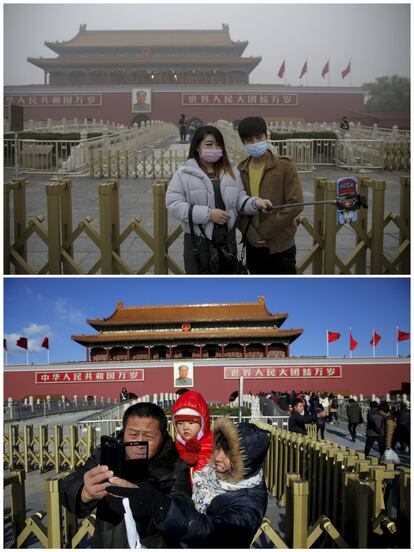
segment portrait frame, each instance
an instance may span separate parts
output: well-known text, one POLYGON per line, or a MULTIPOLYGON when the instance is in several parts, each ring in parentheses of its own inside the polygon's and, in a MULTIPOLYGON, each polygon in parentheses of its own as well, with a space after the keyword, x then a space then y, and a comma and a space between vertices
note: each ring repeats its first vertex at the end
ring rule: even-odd
POLYGON ((178 361, 174 362, 173 373, 173 386, 176 388, 190 387, 194 387, 194 367, 192 361, 178 361), (182 365, 186 367, 188 371, 186 379, 192 381, 189 383, 179 382, 180 376, 180 370, 179 370, 182 365))
POLYGON ((150 113, 152 110, 152 102, 151 89, 142 87, 132 88, 131 95, 131 109, 132 113, 150 113), (138 104, 138 100, 137 96, 140 92, 140 100, 144 101, 140 104, 138 104))

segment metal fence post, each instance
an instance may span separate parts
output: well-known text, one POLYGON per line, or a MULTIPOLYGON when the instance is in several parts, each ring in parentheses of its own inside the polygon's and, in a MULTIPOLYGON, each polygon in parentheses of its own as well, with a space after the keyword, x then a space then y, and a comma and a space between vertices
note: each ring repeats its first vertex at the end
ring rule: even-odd
MULTIPOLYGON (((312 265, 312 274, 322 274, 323 260, 323 241, 325 221, 324 220, 324 205, 320 204, 314 204, 314 225, 315 231, 318 233, 322 240, 322 244, 320 244, 318 250, 314 253, 312 265)), ((325 180, 321 178, 314 178, 314 201, 320 201, 324 200, 325 193, 320 184, 325 180)), ((317 242, 313 240, 313 246, 317 246, 317 242)))
MULTIPOLYGON (((337 224, 336 217, 336 210, 333 206, 327 205, 325 207, 325 230, 324 241, 325 249, 323 273, 326 274, 335 274, 335 269, 336 263, 335 259, 336 253, 336 228, 337 224)), ((324 185, 326 192, 325 200, 336 200, 336 183, 333 181, 327 181, 324 185)))
POLYGON ((154 260, 154 270, 155 274, 168 274, 165 254, 165 244, 167 237, 165 223, 165 185, 163 181, 154 182, 153 189, 153 210, 154 260))
MULTIPOLYGON (((19 255, 27 262, 27 248, 26 241, 22 241, 19 243, 26 229, 26 186, 29 182, 26 180, 13 180, 12 184, 14 209, 14 241, 17 245, 16 250, 19 255)), ((25 273, 20 267, 18 263, 15 267, 15 273, 18 274, 25 273)))
MULTIPOLYGON (((61 210, 61 228, 62 248, 73 260, 74 254, 73 242, 71 241, 71 237, 73 229, 72 206, 72 182, 70 179, 66 179, 60 182, 61 188, 61 192, 60 196, 61 200, 60 204, 61 210)), ((71 266, 62 256, 63 273, 68 274, 73 274, 74 272, 71 266)))
POLYGON ((382 260, 383 252, 383 243, 384 239, 383 235, 384 229, 384 213, 385 191, 386 185, 385 181, 374 181, 371 186, 373 191, 373 201, 371 249, 371 274, 382 274, 382 270, 383 264, 382 260))
POLYGON ((61 548, 62 542, 61 519, 61 509, 59 495, 59 480, 55 479, 48 479, 45 483, 45 488, 47 500, 47 532, 48 548, 61 548))
POLYGON ((25 485, 25 474, 24 470, 19 470, 10 472, 11 490, 11 510, 12 526, 14 546, 16 545, 18 536, 21 533, 25 526, 26 512, 25 485))
MULTIPOLYGON (((408 235, 404 232, 400 230, 399 241, 400 246, 406 239, 410 239, 410 176, 400 176, 400 217, 402 222, 408 230, 408 235)), ((404 255, 400 263, 400 274, 410 274, 410 247, 404 255)))
POLYGON ((10 274, 10 247, 11 243, 10 226, 10 183, 5 183, 4 188, 4 215, 3 213, 4 219, 3 227, 4 239, 4 251, 3 256, 4 261, 3 268, 4 274, 10 274))
POLYGON ((61 254, 60 256, 61 239, 60 230, 61 232, 60 201, 60 190, 61 186, 58 184, 49 184, 46 186, 47 202, 48 230, 48 255, 49 273, 54 274, 61 274, 61 254))
MULTIPOLYGON (((366 244, 363 249, 359 252, 358 257, 355 263, 355 274, 366 274, 367 258, 367 251, 368 245, 366 244)), ((357 224, 365 235, 369 234, 368 233, 368 209, 360 209, 358 212, 358 219, 357 224)), ((359 191, 360 195, 365 196, 368 200, 369 190, 367 184, 369 181, 369 179, 363 177, 359 179, 359 191)), ((359 244, 359 238, 357 233, 356 236, 356 246, 360 245, 359 244)))
POLYGON ((117 233, 119 238, 119 223, 117 226, 114 216, 115 207, 118 207, 119 214, 119 207, 118 188, 117 181, 110 181, 99 186, 100 223, 101 257, 101 264, 102 274, 112 274, 116 273, 115 267, 113 261, 113 246, 115 239, 117 233))

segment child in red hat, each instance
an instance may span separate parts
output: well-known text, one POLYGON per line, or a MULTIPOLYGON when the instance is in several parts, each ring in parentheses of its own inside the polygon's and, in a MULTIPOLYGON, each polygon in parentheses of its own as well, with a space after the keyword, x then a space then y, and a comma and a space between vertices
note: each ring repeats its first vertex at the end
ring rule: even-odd
POLYGON ((210 429, 210 414, 208 406, 201 394, 195 391, 188 391, 181 395, 173 405, 171 415, 177 433, 175 443, 180 456, 187 464, 190 468, 191 473, 200 469, 207 465, 211 457, 213 442, 213 435, 210 429))

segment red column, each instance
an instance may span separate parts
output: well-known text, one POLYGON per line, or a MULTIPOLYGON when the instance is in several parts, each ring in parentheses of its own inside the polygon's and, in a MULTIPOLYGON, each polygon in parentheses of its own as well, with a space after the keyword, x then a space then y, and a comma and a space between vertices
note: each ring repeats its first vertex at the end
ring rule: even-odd
POLYGON ((131 351, 132 347, 127 347, 127 359, 130 360, 131 360, 131 351))
POLYGON ((172 360, 173 356, 173 350, 172 345, 169 345, 169 358, 171 358, 172 360))
POLYGON ((222 344, 221 347, 221 356, 224 357, 224 344, 222 344))
POLYGON ((246 356, 247 348, 246 344, 243 344, 243 358, 247 357, 246 356))
POLYGON ((152 346, 148 346, 148 359, 151 359, 151 352, 152 346))
POLYGON ((203 358, 203 345, 199 345, 199 354, 200 358, 203 358))
POLYGON ((86 361, 89 362, 89 347, 87 347, 86 350, 86 361))
POLYGON ((106 360, 108 361, 110 360, 109 355, 109 347, 105 348, 106 350, 106 360))
POLYGON ((265 344, 265 357, 269 357, 268 356, 269 345, 267 344, 265 344))

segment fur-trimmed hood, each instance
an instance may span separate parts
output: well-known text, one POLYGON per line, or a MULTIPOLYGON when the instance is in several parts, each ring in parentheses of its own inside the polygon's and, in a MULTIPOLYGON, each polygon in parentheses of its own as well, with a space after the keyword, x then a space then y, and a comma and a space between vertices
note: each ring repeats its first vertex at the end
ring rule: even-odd
POLYGON ((216 421, 214 428, 214 448, 220 436, 223 435, 227 442, 230 450, 229 455, 232 467, 231 471, 227 472, 222 475, 221 479, 229 483, 237 483, 243 479, 249 478, 258 473, 262 466, 270 443, 270 433, 254 425, 249 423, 234 424, 229 418, 222 418, 216 421))

